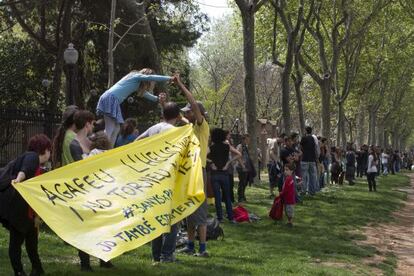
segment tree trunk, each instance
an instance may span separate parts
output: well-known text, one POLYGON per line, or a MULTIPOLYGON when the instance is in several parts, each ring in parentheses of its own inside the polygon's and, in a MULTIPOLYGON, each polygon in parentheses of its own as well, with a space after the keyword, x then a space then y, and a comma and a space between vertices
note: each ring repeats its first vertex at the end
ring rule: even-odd
POLYGON ((385 149, 389 148, 389 131, 384 131, 384 147, 385 149))
POLYGON ((291 125, 290 104, 290 84, 289 82, 290 74, 289 70, 286 70, 286 66, 283 71, 281 79, 282 83, 282 110, 283 124, 283 128, 285 133, 290 133, 291 131, 291 125))
POLYGON ((384 122, 381 121, 378 125, 377 130, 377 145, 381 147, 382 148, 384 148, 384 132, 385 128, 384 126, 384 122))
POLYGON ((296 69, 294 81, 295 90, 299 119, 299 123, 301 135, 305 134, 305 127, 304 111, 303 104, 301 87, 303 79, 303 76, 299 68, 299 62, 296 53, 295 58, 295 65, 296 69))
POLYGON ((112 0, 111 3, 111 7, 110 24, 108 43, 108 83, 107 87, 109 88, 113 85, 114 79, 114 57, 113 53, 114 39, 114 29, 116 9, 116 1, 118 0, 112 0))
POLYGON ((321 113, 322 117, 322 133, 323 137, 326 137, 329 141, 330 137, 330 129, 331 125, 330 121, 331 117, 330 109, 331 89, 331 82, 330 78, 327 78, 323 80, 321 86, 320 84, 322 103, 321 113))
POLYGON ((245 93, 245 106, 247 121, 247 127, 249 135, 250 135, 249 152, 256 169, 258 166, 257 139, 258 137, 256 128, 257 124, 256 96, 255 93, 255 60, 254 37, 254 29, 255 25, 254 18, 254 9, 249 9, 242 12, 243 32, 244 57, 245 79, 244 83, 245 93))
POLYGON ((399 133, 396 127, 394 127, 392 134, 392 148, 393 150, 397 150, 398 145, 398 141, 399 133))
POLYGON ((120 0, 119 3, 125 10, 130 12, 135 21, 141 20, 139 25, 139 32, 145 35, 145 38, 142 39, 143 44, 145 47, 147 55, 145 66, 149 67, 153 69, 158 73, 162 73, 160 58, 158 51, 152 32, 151 27, 147 18, 145 1, 139 3, 135 0, 120 0))
POLYGON ((62 83, 62 79, 63 67, 64 63, 63 54, 70 40, 71 36, 71 13, 74 2, 74 0, 70 0, 65 3, 63 18, 62 23, 62 36, 59 40, 58 46, 58 50, 56 54, 56 62, 54 68, 52 85, 51 94, 49 105, 49 111, 53 112, 57 112, 58 108, 58 102, 60 94, 62 83))
POLYGON ((370 111, 369 114, 369 133, 368 140, 370 145, 375 145, 376 143, 376 115, 374 111, 370 111))
POLYGON ((288 34, 288 47, 286 55, 286 60, 285 64, 283 68, 281 79, 282 85, 282 105, 283 127, 285 133, 291 133, 291 124, 290 101, 290 79, 293 65, 294 57, 294 52, 296 35, 292 32, 288 34))
POLYGON ((357 134, 357 143, 358 147, 362 146, 365 142, 365 112, 363 108, 360 108, 360 110, 358 114, 357 115, 357 126, 356 130, 357 134))
POLYGON ((338 146, 341 146, 342 148, 346 148, 346 142, 347 144, 346 135, 346 126, 345 121, 346 121, 344 109, 344 105, 343 101, 339 101, 338 104, 338 138, 339 136, 338 146))
POLYGON ((349 128, 349 142, 355 143, 353 142, 355 142, 354 139, 354 134, 353 136, 354 131, 353 133, 354 130, 351 122, 350 121, 348 126, 349 128))

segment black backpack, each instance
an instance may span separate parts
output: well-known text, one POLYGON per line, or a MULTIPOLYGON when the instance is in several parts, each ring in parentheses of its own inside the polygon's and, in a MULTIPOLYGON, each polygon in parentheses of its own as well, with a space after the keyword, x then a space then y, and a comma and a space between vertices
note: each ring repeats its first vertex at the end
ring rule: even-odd
POLYGON ((218 218, 210 217, 208 218, 207 219, 207 240, 216 240, 220 237, 221 237, 223 241, 224 238, 224 232, 220 225, 219 221, 216 219, 218 218))
POLYGON ((0 169, 0 192, 2 192, 8 189, 11 185, 11 181, 14 179, 12 173, 13 175, 13 169, 15 165, 16 161, 17 160, 12 160, 14 161, 10 161, 5 167, 1 168, 0 169))
POLYGON ((13 174, 13 169, 17 160, 12 160, 14 161, 9 162, 6 166, 0 169, 0 226, 1 224, 8 229, 9 224, 8 220, 9 214, 8 210, 10 209, 11 200, 16 192, 14 188, 11 184, 11 182, 14 178, 12 174, 13 174))

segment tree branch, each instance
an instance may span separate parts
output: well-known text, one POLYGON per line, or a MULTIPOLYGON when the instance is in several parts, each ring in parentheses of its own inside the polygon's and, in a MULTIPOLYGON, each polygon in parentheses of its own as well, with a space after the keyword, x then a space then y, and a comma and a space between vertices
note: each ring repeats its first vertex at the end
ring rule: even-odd
POLYGON ((23 29, 25 31, 34 39, 44 48, 48 51, 52 53, 57 53, 57 47, 55 47, 51 44, 45 39, 43 39, 36 34, 33 29, 32 29, 26 24, 25 20, 21 17, 21 13, 19 9, 17 8, 15 4, 11 4, 10 7, 13 13, 13 15, 16 19, 17 21, 23 29))
POLYGON ((255 0, 256 2, 255 8, 254 12, 256 13, 261 7, 261 6, 267 2, 267 0, 255 0))
POLYGON ((303 58, 302 54, 299 51, 298 55, 298 59, 303 68, 305 69, 315 82, 316 82, 320 85, 321 85, 323 81, 322 79, 316 72, 303 58))
POLYGON ((131 29, 146 18, 147 15, 146 15, 142 18, 141 18, 134 23, 130 25, 128 29, 125 32, 119 39, 115 45, 114 46, 112 50, 113 51, 115 51, 118 46, 124 37, 128 34, 131 29))

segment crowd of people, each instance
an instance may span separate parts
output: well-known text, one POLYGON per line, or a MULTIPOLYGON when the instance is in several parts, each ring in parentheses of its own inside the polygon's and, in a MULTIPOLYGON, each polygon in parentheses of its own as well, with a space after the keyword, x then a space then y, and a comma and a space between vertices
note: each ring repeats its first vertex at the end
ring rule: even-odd
MULTIPOLYGON (((18 183, 43 173, 44 164, 51 159, 52 168, 58 168, 103 152, 162 132, 187 123, 193 123, 194 132, 200 142, 205 194, 213 196, 217 219, 221 222, 225 222, 224 215, 229 223, 236 223, 233 216, 233 205, 236 200, 234 192, 234 176, 236 171, 238 177, 237 194, 237 202, 242 203, 247 201, 246 188, 254 183, 254 178, 259 174, 249 154, 248 146, 250 138, 248 134, 243 135, 239 144, 234 146, 229 131, 218 128, 210 130, 206 117, 206 112, 202 103, 196 100, 181 80, 179 75, 167 76, 154 75, 152 69, 144 69, 140 71, 132 71, 99 97, 96 114, 86 110, 82 110, 75 106, 68 106, 62 115, 62 123, 52 141, 42 133, 31 138, 26 152, 9 163, 2 171, 2 177, 8 174, 12 183, 18 183), (162 120, 141 134, 136 130, 137 122, 133 119, 123 120, 120 104, 134 92, 152 101, 158 101, 162 109, 162 120), (160 93, 158 97, 152 94, 155 82, 169 81, 175 83, 189 103, 181 110, 176 103, 167 100, 167 93, 160 93), (225 215, 223 214, 222 201, 225 205, 225 215)), ((375 178, 381 171, 384 175, 397 172, 402 168, 412 168, 412 153, 401 154, 397 151, 383 150, 377 147, 362 146, 359 151, 355 151, 353 145, 349 144, 346 150, 334 147, 328 149, 327 139, 315 136, 311 127, 306 127, 306 133, 302 138, 296 133, 289 135, 283 134, 268 140, 268 171, 270 187, 270 196, 274 198, 276 186, 283 199, 289 227, 293 226, 294 206, 306 194, 313 196, 329 183, 342 185, 344 176, 351 186, 355 184, 355 173, 358 177, 367 176, 370 191, 377 191, 375 178)), ((10 262, 16 275, 26 275, 21 261, 21 248, 24 241, 32 266, 31 275, 40 275, 44 273, 38 252, 38 231, 41 219, 15 190, 12 185, 0 184, 0 222, 10 231, 9 248, 10 262)), ((186 218, 188 240, 185 246, 178 252, 199 257, 209 257, 206 240, 208 208, 207 200, 192 214, 186 218), (196 235, 198 239, 198 252, 196 248, 196 235)), ((171 230, 152 241, 152 257, 154 262, 175 262, 176 241, 179 224, 171 225, 171 230)), ((78 250, 81 271, 92 271, 89 254, 78 250)), ((113 263, 100 260, 100 267, 113 268, 113 263)))
MULTIPOLYGON (((152 69, 144 69, 139 71, 132 71, 104 93, 100 97, 97 107, 96 115, 88 110, 82 110, 75 106, 67 106, 62 116, 62 123, 55 136, 52 140, 44 134, 36 135, 30 138, 26 152, 10 162, 6 167, 1 169, 0 200, 0 221, 9 231, 9 257, 15 275, 26 275, 21 260, 21 248, 24 241, 32 267, 31 275, 43 275, 44 271, 38 252, 38 233, 41 219, 30 207, 12 185, 29 179, 45 172, 46 164, 50 161, 53 169, 58 168, 103 152, 167 130, 176 126, 189 123, 193 124, 194 131, 200 142, 201 151, 200 156, 204 172, 204 179, 206 175, 205 170, 207 159, 208 143, 210 132, 209 126, 205 117, 205 110, 202 104, 196 101, 191 93, 182 82, 179 75, 169 76, 162 76, 154 75, 152 69), (126 98, 135 92, 151 101, 158 101, 162 108, 162 121, 139 135, 136 120, 130 118, 124 121, 121 110, 120 105, 126 98), (188 104, 180 110, 175 102, 167 102, 167 93, 161 93, 155 97, 152 92, 155 82, 170 81, 176 84, 188 100, 188 104), (103 117, 97 120, 97 116, 103 117)), ((208 257, 206 242, 207 222, 207 200, 196 211, 187 218, 188 243, 183 253, 194 254, 203 257, 208 257), (199 251, 195 253, 195 239, 198 231, 199 251)), ((155 262, 173 262, 177 235, 177 225, 173 225, 170 232, 152 241, 153 258, 155 262)), ((89 254, 79 250, 80 267, 83 272, 92 271, 89 254)), ((101 260, 100 266, 106 268, 114 267, 111 262, 105 262, 101 260)))

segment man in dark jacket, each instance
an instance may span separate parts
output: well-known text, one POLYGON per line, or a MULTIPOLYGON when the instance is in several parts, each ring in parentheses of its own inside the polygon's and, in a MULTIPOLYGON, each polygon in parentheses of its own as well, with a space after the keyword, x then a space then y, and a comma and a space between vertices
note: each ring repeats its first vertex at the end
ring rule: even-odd
POLYGON ((314 195, 319 189, 317 178, 317 170, 316 166, 317 156, 317 152, 315 140, 312 134, 312 128, 308 126, 305 130, 306 130, 306 135, 302 139, 300 143, 303 156, 302 154, 301 168, 303 180, 303 184, 305 189, 310 195, 314 195))

